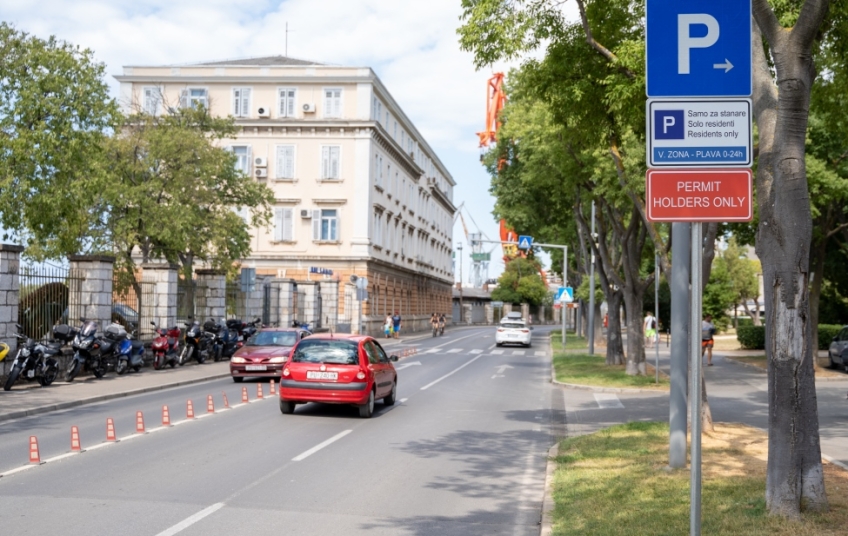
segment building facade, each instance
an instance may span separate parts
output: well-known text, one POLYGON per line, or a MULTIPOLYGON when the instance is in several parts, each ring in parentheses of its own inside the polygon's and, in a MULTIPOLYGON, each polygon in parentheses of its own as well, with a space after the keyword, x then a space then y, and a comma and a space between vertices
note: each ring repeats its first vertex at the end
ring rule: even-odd
POLYGON ((153 114, 167 113, 168 108, 204 105, 214 116, 234 116, 239 134, 225 143, 248 178, 266 183, 276 195, 272 228, 252 228, 252 255, 241 263, 262 276, 306 282, 338 281, 337 323, 358 331, 361 317, 368 332, 377 331, 386 313, 400 311, 406 327, 424 326, 432 311, 450 312, 452 273, 453 178, 371 69, 329 66, 278 56, 187 65, 151 67, 129 66, 116 78, 121 84, 121 105, 153 114), (367 277, 368 300, 360 304, 351 276, 367 277))

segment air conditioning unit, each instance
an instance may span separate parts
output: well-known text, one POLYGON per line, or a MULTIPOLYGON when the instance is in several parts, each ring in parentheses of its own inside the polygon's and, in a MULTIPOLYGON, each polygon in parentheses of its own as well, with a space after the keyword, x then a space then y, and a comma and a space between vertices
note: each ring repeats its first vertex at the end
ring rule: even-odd
POLYGON ((268 173, 267 169, 260 168, 255 170, 255 177, 258 178, 266 178, 268 177, 268 173))
POLYGON ((286 269, 278 269, 277 272, 277 278, 285 278, 287 273, 286 269))
POLYGON ((312 215, 310 210, 306 209, 301 209, 300 214, 302 219, 311 219, 312 215))
POLYGON ((306 103, 302 105, 302 109, 304 113, 313 113, 316 111, 316 107, 314 103, 306 103))
POLYGON ((270 116, 270 108, 266 107, 261 107, 257 108, 257 115, 261 118, 269 118, 270 116))
POLYGON ((265 157, 256 157, 254 161, 254 166, 257 167, 267 167, 267 158, 265 157))

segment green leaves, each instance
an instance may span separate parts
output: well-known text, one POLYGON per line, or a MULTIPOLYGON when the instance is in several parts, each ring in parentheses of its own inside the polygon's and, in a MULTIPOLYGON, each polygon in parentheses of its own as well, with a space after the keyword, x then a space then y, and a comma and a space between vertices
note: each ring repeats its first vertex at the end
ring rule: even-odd
POLYGON ((541 275, 539 262, 531 259, 518 257, 506 264, 506 268, 498 280, 498 287, 492 291, 492 300, 516 304, 525 303, 532 305, 539 305, 545 301, 549 294, 541 275))

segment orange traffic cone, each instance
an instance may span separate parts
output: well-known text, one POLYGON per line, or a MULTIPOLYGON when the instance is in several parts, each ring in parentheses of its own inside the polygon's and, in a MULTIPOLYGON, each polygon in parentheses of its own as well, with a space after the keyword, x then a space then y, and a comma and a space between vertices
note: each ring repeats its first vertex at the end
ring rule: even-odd
POLYGON ((275 383, 274 379, 271 379, 270 384, 270 395, 276 395, 276 390, 275 383))
POLYGON ((215 412, 214 407, 214 403, 212 395, 208 395, 207 400, 207 413, 213 413, 215 412))
POLYGON ((195 418, 193 406, 193 402, 189 399, 187 402, 187 419, 193 419, 195 418))
POLYGON ((34 464, 41 464, 39 449, 37 440, 37 436, 30 436, 29 447, 29 463, 34 464))
POLYGON ((117 441, 115 429, 113 419, 109 417, 106 422, 106 442, 113 442, 117 441))
POLYGON ((263 399, 264 395, 263 394, 263 390, 262 385, 261 383, 257 383, 257 398, 259 399, 263 399))
POLYGON ((145 428, 143 415, 142 411, 137 411, 136 420, 136 433, 145 433, 145 428))
POLYGON ((170 417, 169 413, 169 409, 167 405, 163 405, 162 410, 162 426, 165 427, 170 427, 171 425, 170 417))
POLYGON ((243 387, 242 392, 242 403, 248 403, 249 401, 247 389, 246 387, 243 387))
POLYGON ((82 452, 80 441, 79 431, 77 426, 71 426, 71 451, 82 452))
POLYGON ((222 392, 223 398, 224 408, 229 408, 228 399, 226 393, 227 392, 222 392))

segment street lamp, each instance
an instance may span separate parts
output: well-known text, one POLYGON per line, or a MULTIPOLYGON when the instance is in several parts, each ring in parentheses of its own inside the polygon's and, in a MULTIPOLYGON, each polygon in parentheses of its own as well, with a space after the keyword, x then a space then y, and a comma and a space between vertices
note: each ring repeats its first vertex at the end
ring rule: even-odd
POLYGON ((463 279, 462 274, 462 243, 459 243, 457 247, 459 254, 459 268, 460 274, 459 281, 459 306, 460 304, 459 313, 459 319, 461 324, 463 321, 463 292, 462 283, 463 279))

